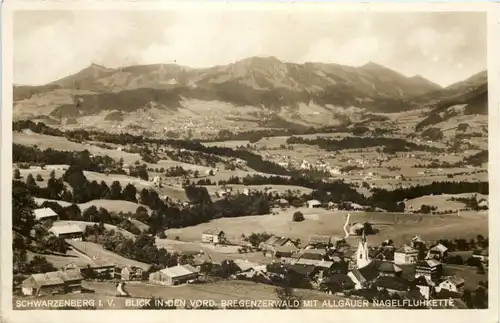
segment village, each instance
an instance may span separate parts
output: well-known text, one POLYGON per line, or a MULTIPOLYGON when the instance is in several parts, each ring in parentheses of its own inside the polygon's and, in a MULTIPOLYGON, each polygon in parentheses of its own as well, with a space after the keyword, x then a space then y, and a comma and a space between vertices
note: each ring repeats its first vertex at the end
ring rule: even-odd
MULTIPOLYGON (((214 262, 205 252, 192 252, 185 263, 151 272, 149 268, 131 265, 120 266, 105 257, 92 257, 91 265, 81 266, 70 263, 56 271, 30 275, 20 283, 18 293, 28 298, 64 294, 86 293, 93 292, 86 287, 88 281, 112 282, 116 287, 114 296, 127 298, 134 297, 127 289, 137 284, 163 286, 167 288, 174 286, 208 284, 214 280, 243 280, 278 286, 312 289, 347 299, 363 299, 371 303, 397 299, 409 304, 416 301, 451 299, 458 308, 467 308, 462 300, 465 288, 465 278, 455 274, 449 275, 449 259, 453 257, 445 246, 436 242, 424 241, 417 234, 405 244, 397 246, 389 239, 378 245, 369 245, 367 238, 374 231, 368 223, 351 223, 349 213, 344 224, 345 237, 311 235, 308 241, 298 241, 289 237, 261 234, 257 242, 240 244, 241 258, 214 262), (245 252, 261 252, 268 261, 260 263, 245 259, 245 252)), ((66 242, 70 248, 80 253, 85 253, 77 243, 84 240, 84 230, 76 224, 52 225, 49 231, 66 242)), ((201 245, 223 247, 233 244, 222 229, 204 230, 200 238, 201 245)), ((488 266, 488 246, 473 251, 471 259, 483 275, 488 266)), ((37 221, 57 221, 57 214, 48 207, 34 210, 37 221)))

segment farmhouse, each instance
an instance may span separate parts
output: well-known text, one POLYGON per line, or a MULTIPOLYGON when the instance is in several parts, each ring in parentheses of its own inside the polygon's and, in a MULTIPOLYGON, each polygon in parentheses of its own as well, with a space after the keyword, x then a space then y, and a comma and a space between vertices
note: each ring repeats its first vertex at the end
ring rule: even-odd
POLYGON ((447 257, 448 255, 448 248, 441 244, 434 245, 436 246, 431 247, 428 253, 428 257, 430 258, 439 259, 443 259, 447 257))
POLYGON ((205 230, 202 234, 202 242, 207 243, 211 243, 215 244, 224 243, 226 239, 224 231, 223 231, 219 229, 207 229, 209 230, 205 230))
POLYGON ((315 235, 310 237, 308 246, 309 245, 315 248, 324 248, 331 247, 332 245, 332 237, 328 236, 320 235, 315 235))
POLYGON ((307 207, 310 208, 320 208, 322 203, 317 200, 310 200, 308 201, 307 202, 307 207))
POLYGON ((142 280, 143 274, 143 269, 139 267, 133 266, 125 266, 121 271, 121 280, 128 281, 142 280))
POLYGON ((282 198, 277 201, 276 200, 276 205, 279 207, 283 208, 287 208, 291 205, 290 204, 286 199, 282 198))
POLYGON ((403 245, 403 246, 394 252, 394 262, 397 264, 409 264, 416 263, 418 259, 418 251, 410 246, 407 245, 403 245))
POLYGON ((301 251, 299 255, 299 258, 304 259, 321 260, 325 259, 327 253, 326 249, 305 249, 301 251))
POLYGON ((64 225, 57 225, 53 226, 49 229, 50 233, 51 231, 55 236, 60 237, 65 239, 82 240, 83 231, 79 226, 72 224, 66 224, 64 225))
POLYGON ((163 285, 170 285, 170 286, 182 284, 197 279, 200 273, 192 266, 187 264, 185 265, 179 265, 172 267, 166 268, 154 273, 149 274, 149 280, 151 283, 163 285))
POLYGON ((356 268, 349 272, 348 273, 349 279, 350 277, 355 286, 355 289, 362 289, 368 286, 370 282, 377 278, 379 275, 375 263, 371 263, 364 267, 360 268, 356 268))
POLYGON ((391 277, 401 276, 402 272, 402 270, 400 267, 393 263, 388 261, 379 261, 375 260, 373 261, 376 266, 377 271, 380 277, 381 276, 393 276, 391 277))
POLYGON ((275 236, 273 235, 267 240, 259 244, 259 249, 261 249, 265 255, 269 257, 276 256, 288 256, 283 253, 289 254, 295 251, 293 250, 298 250, 294 243, 288 238, 275 236))
POLYGON ((37 221, 54 220, 54 221, 58 219, 58 214, 54 212, 51 208, 40 208, 34 210, 34 214, 37 221))
POLYGON ((464 290, 465 282, 463 278, 461 277, 456 276, 452 276, 447 278, 440 283, 435 288, 438 293, 442 290, 446 290, 452 292, 463 294, 464 290))
POLYGON ((442 272, 442 264, 438 261, 434 259, 428 259, 423 261, 417 262, 415 270, 415 278, 422 276, 426 278, 430 281, 435 281, 441 276, 442 272))
POLYGON ((81 283, 83 278, 78 270, 67 270, 63 271, 59 271, 35 274, 30 275, 29 277, 22 282, 22 292, 24 295, 37 296, 48 295, 74 292, 75 293, 81 292, 81 283))

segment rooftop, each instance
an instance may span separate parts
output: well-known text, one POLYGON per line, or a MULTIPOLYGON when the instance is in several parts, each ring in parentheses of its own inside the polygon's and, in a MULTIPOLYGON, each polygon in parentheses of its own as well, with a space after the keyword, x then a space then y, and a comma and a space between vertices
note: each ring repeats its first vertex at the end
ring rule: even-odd
POLYGON ((203 234, 216 235, 220 235, 218 234, 224 233, 223 230, 219 229, 208 229, 204 231, 203 230, 203 234))
POLYGON ((45 218, 52 217, 57 217, 58 215, 50 208, 39 208, 41 209, 36 209, 35 208, 34 213, 36 220, 41 220, 45 218))
POLYGON ((160 271, 164 274, 170 277, 180 277, 196 273, 198 272, 195 268, 188 264, 184 265, 180 265, 163 269, 160 271))
POLYGON ((57 235, 73 233, 83 233, 83 230, 78 226, 74 224, 65 224, 63 225, 55 225, 51 227, 49 231, 52 232, 57 235))

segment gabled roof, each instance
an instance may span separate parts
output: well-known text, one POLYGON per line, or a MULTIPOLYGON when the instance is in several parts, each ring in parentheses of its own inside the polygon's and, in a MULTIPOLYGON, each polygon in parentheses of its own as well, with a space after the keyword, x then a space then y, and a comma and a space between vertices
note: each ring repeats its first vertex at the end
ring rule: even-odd
POLYGON ((465 281, 462 277, 456 276, 450 276, 452 277, 448 277, 444 282, 449 282, 454 285, 457 286, 461 285, 465 283, 465 281))
POLYGON ((287 243, 290 239, 286 237, 279 237, 274 235, 264 242, 264 244, 269 245, 276 247, 278 247, 282 246, 287 243))
POLYGON ((34 213, 36 220, 41 220, 45 218, 52 217, 56 217, 59 215, 50 208, 40 208, 34 210, 34 213))
POLYGON ((352 270, 352 274, 356 277, 356 279, 362 283, 369 281, 371 281, 378 277, 378 272, 376 266, 372 261, 371 263, 364 267, 359 269, 356 269, 352 270))
POLYGON ((221 234, 222 233, 224 233, 223 230, 219 229, 208 229, 204 231, 203 230, 203 234, 213 235, 217 235, 217 236, 221 234))
POLYGON ((429 250, 433 251, 444 252, 448 250, 448 248, 441 244, 438 244, 434 246, 429 250))
POLYGON ((33 274, 31 275, 40 286, 46 286, 59 285, 63 284, 67 281, 83 280, 83 278, 79 270, 66 270, 64 271, 58 271, 43 273, 33 274))
POLYGON ((310 265, 303 265, 296 264, 292 265, 288 265, 290 270, 302 275, 307 276, 311 275, 314 272, 315 268, 314 266, 310 265))
POLYGON ((310 237, 309 242, 311 244, 330 244, 331 242, 331 236, 319 235, 315 235, 310 237))
POLYGON ((320 205, 321 205, 321 202, 317 200, 311 200, 307 201, 307 203, 309 206, 320 205))
POLYGON ((184 265, 180 265, 167 268, 160 270, 161 273, 168 276, 173 278, 176 277, 180 277, 196 273, 198 272, 195 268, 188 264, 184 265))
POLYGON ((410 246, 409 246, 405 244, 406 245, 404 245, 395 251, 395 253, 400 253, 407 254, 418 253, 418 251, 410 246))
POLYGON ((41 273, 33 274, 31 275, 37 283, 41 286, 47 286, 60 285, 64 284, 64 281, 58 272, 48 272, 46 273, 41 273))
POLYGON ((434 259, 425 259, 427 260, 420 261, 415 265, 418 267, 422 267, 433 268, 438 266, 442 264, 438 261, 434 259))
POLYGON ((379 272, 392 273, 397 273, 402 272, 402 269, 400 267, 393 263, 388 261, 378 261, 374 260, 375 264, 377 265, 377 269, 379 272))
POLYGON ((248 261, 249 260, 237 259, 235 260, 234 261, 235 265, 243 272, 249 270, 253 268, 258 267, 258 264, 253 263, 248 261))
POLYGON ((342 274, 333 274, 335 275, 327 276, 324 281, 327 284, 337 283, 342 286, 346 286, 346 285, 350 286, 354 285, 353 281, 352 280, 348 275, 342 274))
POLYGON ((83 231, 79 226, 70 223, 70 224, 59 225, 55 225, 50 228, 49 231, 52 232, 57 235, 73 233, 83 233, 83 231))
POLYGON ((294 264, 301 265, 311 265, 315 267, 327 268, 325 269, 327 269, 332 267, 334 263, 331 261, 320 260, 308 259, 301 258, 294 264))

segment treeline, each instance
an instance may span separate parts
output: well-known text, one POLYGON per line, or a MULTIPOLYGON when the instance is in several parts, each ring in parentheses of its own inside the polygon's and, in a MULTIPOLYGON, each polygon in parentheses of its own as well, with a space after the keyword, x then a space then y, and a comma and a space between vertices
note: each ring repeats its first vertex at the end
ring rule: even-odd
POLYGON ((453 194, 470 193, 475 192, 481 194, 488 195, 489 191, 489 182, 434 182, 427 185, 419 185, 407 188, 399 188, 392 191, 389 191, 377 188, 372 190, 373 194, 370 198, 371 204, 372 206, 384 208, 382 205, 384 205, 388 202, 403 201, 406 199, 411 199, 427 195, 453 194))
MULTIPOLYGON (((311 194, 305 194, 300 198, 305 199, 309 198, 316 199, 323 203, 333 202, 340 203, 347 201, 374 208, 377 207, 392 212, 400 212, 404 211, 404 203, 399 203, 407 199, 411 199, 426 195, 455 194, 476 192, 477 193, 488 195, 489 187, 488 182, 436 182, 426 185, 419 185, 408 188, 400 188, 390 191, 384 189, 376 188, 372 190, 373 194, 371 197, 367 198, 350 185, 340 180, 333 182, 314 181, 306 177, 294 177, 288 178, 277 176, 246 175, 248 176, 241 178, 232 176, 226 181, 219 181, 217 185, 283 185, 298 186, 314 190, 311 194)), ((197 185, 211 185, 208 179, 199 180, 197 185)), ((284 196, 286 199, 290 197, 284 196)))
POLYGON ((433 147, 421 145, 398 138, 374 137, 346 137, 339 140, 328 138, 323 138, 319 137, 314 139, 309 139, 298 137, 291 137, 287 139, 287 144, 300 144, 315 145, 327 151, 336 151, 348 149, 356 149, 376 147, 380 146, 385 147, 381 150, 387 153, 416 151, 439 152, 440 149, 433 147))
POLYGON ((465 162, 470 165, 476 166, 480 166, 485 163, 488 163, 488 150, 483 150, 475 154, 464 158, 464 162, 465 162))
MULTIPOLYGON (((80 166, 70 166, 65 172, 61 178, 56 178, 54 170, 52 171, 45 187, 39 187, 32 174, 27 175, 25 183, 21 182, 21 178, 16 178, 16 171, 14 177, 14 182, 18 182, 24 184, 29 193, 36 197, 48 199, 59 200, 71 203, 84 203, 98 199, 124 200, 137 203, 137 189, 132 184, 128 184, 122 189, 120 182, 115 181, 109 187, 104 180, 100 182, 87 180, 80 166), (65 182, 69 184, 71 189, 66 186, 65 182)), ((39 181, 44 179, 37 176, 39 181)))
POLYGON ((80 129, 63 132, 58 130, 57 131, 43 124, 36 124, 31 121, 18 121, 13 123, 13 129, 20 131, 24 129, 28 129, 38 133, 65 137, 69 140, 82 142, 90 140, 123 145, 130 144, 140 144, 147 143, 165 145, 175 148, 196 151, 207 154, 211 154, 226 157, 238 158, 246 161, 247 166, 257 171, 262 172, 280 175, 291 175, 290 171, 283 167, 270 161, 263 160, 261 156, 245 150, 237 150, 225 147, 207 147, 203 145, 198 141, 173 139, 162 139, 150 138, 138 135, 134 135, 127 133, 114 134, 101 131, 80 129))

